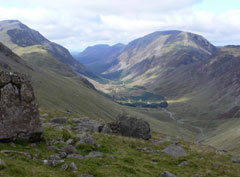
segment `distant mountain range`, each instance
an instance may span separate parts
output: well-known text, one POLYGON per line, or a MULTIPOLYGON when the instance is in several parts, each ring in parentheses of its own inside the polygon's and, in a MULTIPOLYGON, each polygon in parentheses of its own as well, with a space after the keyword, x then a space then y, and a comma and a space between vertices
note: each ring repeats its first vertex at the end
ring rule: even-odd
POLYGON ((85 77, 87 76, 91 78, 98 79, 96 75, 89 71, 79 62, 73 58, 67 49, 55 43, 52 43, 38 32, 15 20, 0 21, 0 69, 15 72, 19 72, 27 74, 31 76, 33 81, 33 84, 36 94, 41 109, 51 110, 55 109, 63 111, 69 111, 73 113, 79 113, 83 115, 97 118, 112 119, 117 115, 122 112, 122 110, 119 105, 106 98, 97 92, 94 87, 85 77))
MULTIPOLYGON (((101 75, 115 83, 106 88, 95 83, 97 88, 115 96, 123 97, 135 95, 137 96, 146 94, 146 92, 165 96, 169 101, 169 105, 168 109, 174 113, 178 119, 195 126, 202 127, 206 135, 205 141, 209 144, 223 148, 237 151, 235 146, 239 147, 236 143, 238 136, 232 136, 232 131, 240 127, 240 121, 235 118, 240 118, 240 76, 239 72, 240 64, 240 46, 234 46, 216 47, 203 37, 199 35, 187 32, 179 31, 159 31, 142 37, 131 42, 122 48, 118 52, 111 61, 111 66, 106 68, 96 64, 94 70, 100 71, 101 75)), ((93 46, 80 53, 82 62, 88 64, 94 58, 95 63, 98 59, 95 53, 106 58, 110 56, 97 46, 93 46), (87 52, 90 49, 95 52, 87 52)), ((103 61, 102 57, 99 61, 103 61)))
POLYGON ((79 54, 75 55, 75 58, 85 65, 89 70, 97 74, 101 74, 100 75, 105 71, 117 64, 117 58, 123 50, 125 47, 125 45, 120 43, 112 46, 106 45, 98 45, 90 47, 89 47, 79 54))
POLYGON ((139 116, 148 120, 155 129, 171 135, 178 135, 181 131, 181 136, 191 139, 198 137, 200 130, 204 132, 204 143, 239 153, 239 140, 240 118, 240 46, 234 46, 216 47, 203 37, 192 33, 180 31, 158 31, 135 40, 126 45, 118 44, 111 46, 102 44, 90 47, 73 57, 67 49, 48 40, 38 32, 16 20, 0 21, 0 69, 14 71, 29 74, 32 78, 35 91, 41 109, 56 109, 64 111, 76 112, 86 116, 108 120, 123 112, 139 116), (156 109, 140 110, 122 106, 100 94, 95 88, 103 92, 112 98, 123 99, 128 103, 130 97, 140 102, 144 101, 149 102, 156 99, 148 100, 148 96, 161 98, 169 103, 167 110, 156 109), (172 122, 166 121, 166 114, 174 117, 180 122, 172 122))

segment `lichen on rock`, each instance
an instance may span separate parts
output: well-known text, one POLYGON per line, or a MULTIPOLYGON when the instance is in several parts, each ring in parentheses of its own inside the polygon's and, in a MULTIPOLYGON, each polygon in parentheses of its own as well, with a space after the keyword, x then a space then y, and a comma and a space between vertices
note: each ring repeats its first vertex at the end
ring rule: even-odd
POLYGON ((30 79, 25 75, 17 73, 7 72, 1 72, 0 75, 0 141, 12 141, 18 139, 22 139, 32 141, 39 141, 42 137, 43 131, 39 116, 38 106, 30 79))

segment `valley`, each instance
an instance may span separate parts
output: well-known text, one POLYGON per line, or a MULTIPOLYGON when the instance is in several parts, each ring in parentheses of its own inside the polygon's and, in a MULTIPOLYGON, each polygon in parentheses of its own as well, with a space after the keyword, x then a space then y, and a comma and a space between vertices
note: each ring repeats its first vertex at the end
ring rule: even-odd
MULTIPOLYGON (((172 135, 195 141, 198 143, 204 143, 218 147, 228 142, 222 142, 215 141, 215 137, 217 140, 220 133, 222 137, 228 136, 224 129, 218 127, 223 127, 225 123, 234 121, 229 116, 234 116, 237 120, 239 109, 233 106, 239 104, 239 97, 238 90, 240 86, 238 83, 238 59, 240 55, 238 46, 227 46, 218 49, 201 36, 191 33, 176 31, 168 31, 164 32, 156 32, 145 36, 131 42, 118 52, 120 52, 111 66, 112 67, 102 71, 101 76, 109 80, 108 83, 102 84, 92 79, 87 79, 99 90, 115 101, 130 107, 138 106, 140 108, 131 108, 153 117, 156 119, 161 119, 163 112, 161 108, 149 109, 151 108, 143 108, 139 102, 146 103, 150 107, 156 103, 160 103, 166 100, 167 106, 168 114, 171 119, 179 123, 177 126, 181 127, 183 123, 192 134, 191 138, 184 133, 174 132, 172 135), (142 99, 145 95, 150 93, 156 97, 162 96, 163 100, 160 99, 154 102, 150 99, 142 99), (136 100, 131 98, 141 98, 136 100)), ((95 49, 100 55, 102 50, 94 46, 90 49, 95 49)), ((91 57, 91 53, 85 54, 87 57, 85 63, 91 57)), ((173 124, 173 121, 163 118, 162 120, 173 124)), ((95 56, 92 60, 98 60, 95 56)), ((226 150, 231 150, 227 147, 226 150)))

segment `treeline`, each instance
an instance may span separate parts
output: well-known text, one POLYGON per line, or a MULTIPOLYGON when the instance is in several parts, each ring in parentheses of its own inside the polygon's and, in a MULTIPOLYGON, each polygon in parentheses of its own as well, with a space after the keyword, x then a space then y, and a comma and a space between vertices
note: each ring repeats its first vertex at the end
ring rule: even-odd
POLYGON ((164 102, 158 103, 153 103, 149 104, 140 102, 134 103, 124 103, 118 102, 119 104, 132 107, 137 107, 152 108, 167 108, 168 106, 168 104, 165 100, 164 102))

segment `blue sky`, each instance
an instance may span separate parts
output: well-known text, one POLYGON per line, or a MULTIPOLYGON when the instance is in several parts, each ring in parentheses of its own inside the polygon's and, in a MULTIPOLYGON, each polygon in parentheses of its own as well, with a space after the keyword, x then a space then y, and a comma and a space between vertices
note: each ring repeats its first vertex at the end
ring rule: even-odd
POLYGON ((229 10, 235 10, 240 9, 240 0, 203 0, 203 1, 199 3, 194 6, 193 7, 194 10, 209 11, 211 12, 222 13, 229 10))
POLYGON ((13 19, 18 19, 23 23, 43 34, 47 38, 64 46, 73 51, 81 51, 88 46, 98 44, 108 44, 112 45, 120 42, 125 44, 137 38, 155 31, 164 30, 179 30, 192 32, 202 35, 215 45, 220 46, 230 44, 240 44, 240 0, 146 0, 96 0, 92 1, 78 0, 0 0, 0 20, 13 19))

